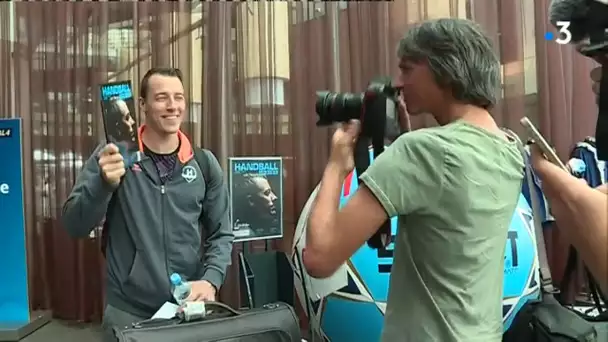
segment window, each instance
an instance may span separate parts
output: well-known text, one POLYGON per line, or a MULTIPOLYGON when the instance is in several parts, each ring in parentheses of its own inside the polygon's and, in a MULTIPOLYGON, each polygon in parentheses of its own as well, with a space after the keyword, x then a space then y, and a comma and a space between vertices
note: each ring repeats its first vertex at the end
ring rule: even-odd
POLYGON ((74 178, 69 175, 74 175, 83 167, 84 159, 81 154, 69 151, 58 154, 49 149, 34 149, 32 154, 35 170, 35 192, 37 203, 36 207, 37 215, 47 218, 54 217, 59 213, 62 203, 57 200, 57 188, 64 189, 70 189, 74 178), (56 177, 59 173, 63 177, 56 177))
POLYGON ((246 114, 245 117, 246 118, 245 123, 245 127, 246 132, 244 132, 248 135, 259 134, 257 135, 262 134, 262 126, 261 113, 258 113, 254 114, 246 114))
MULTIPOLYGON (((313 20, 321 17, 327 13, 327 2, 307 1, 303 1, 301 2, 292 2, 292 14, 295 22, 301 22, 309 20, 313 20)), ((347 1, 337 1, 339 10, 343 10, 348 8, 349 2, 347 1)))
POLYGON ((282 113, 278 115, 277 126, 277 134, 282 135, 290 135, 290 124, 291 126, 290 119, 290 115, 286 113, 282 113))

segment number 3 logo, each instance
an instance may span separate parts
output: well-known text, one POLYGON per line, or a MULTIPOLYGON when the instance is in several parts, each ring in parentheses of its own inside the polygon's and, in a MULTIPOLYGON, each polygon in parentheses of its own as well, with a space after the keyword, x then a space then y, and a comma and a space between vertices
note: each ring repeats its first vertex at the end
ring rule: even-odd
POLYGON ((572 39, 572 35, 569 29, 571 23, 568 21, 559 21, 555 23, 557 24, 556 25, 559 29, 559 37, 554 41, 559 44, 566 44, 570 43, 572 39))

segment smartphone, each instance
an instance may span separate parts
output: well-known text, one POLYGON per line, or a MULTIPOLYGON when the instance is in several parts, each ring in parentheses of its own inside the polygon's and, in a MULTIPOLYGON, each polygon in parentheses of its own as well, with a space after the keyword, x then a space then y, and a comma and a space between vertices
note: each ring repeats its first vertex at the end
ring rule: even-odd
POLYGON ((554 150, 547 142, 537 129, 527 117, 523 117, 520 121, 521 125, 526 129, 530 137, 534 139, 535 143, 542 151, 549 161, 560 167, 564 170, 569 171, 565 165, 559 158, 554 150))

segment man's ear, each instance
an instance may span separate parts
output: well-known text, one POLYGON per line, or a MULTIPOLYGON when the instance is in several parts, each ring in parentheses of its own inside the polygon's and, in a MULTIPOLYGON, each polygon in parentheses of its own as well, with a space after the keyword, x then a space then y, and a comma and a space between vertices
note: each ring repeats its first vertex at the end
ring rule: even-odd
POLYGON ((146 113, 145 108, 145 99, 141 97, 140 97, 138 101, 139 103, 139 105, 140 113, 144 114, 146 113))

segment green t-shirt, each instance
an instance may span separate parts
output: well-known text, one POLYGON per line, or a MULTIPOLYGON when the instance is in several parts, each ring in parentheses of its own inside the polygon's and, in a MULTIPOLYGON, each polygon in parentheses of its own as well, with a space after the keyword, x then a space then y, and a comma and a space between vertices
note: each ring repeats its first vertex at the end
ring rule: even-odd
POLYGON ((461 121, 443 126, 417 130, 403 135, 378 157, 361 178, 385 209, 390 217, 399 216, 399 228, 397 233, 383 336, 383 342, 499 342, 502 336, 503 265, 508 228, 520 194, 524 171, 524 163, 516 143, 461 121))

